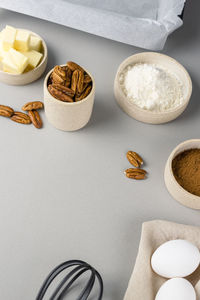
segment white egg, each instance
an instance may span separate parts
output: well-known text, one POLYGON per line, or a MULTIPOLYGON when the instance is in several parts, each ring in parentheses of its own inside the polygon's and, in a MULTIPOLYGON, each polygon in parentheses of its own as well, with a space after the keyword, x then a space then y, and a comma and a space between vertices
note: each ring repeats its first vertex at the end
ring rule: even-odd
POLYGON ((180 277, 185 277, 189 275, 195 271, 199 265, 200 261, 200 253, 198 248, 187 240, 183 240, 179 239, 180 240, 172 240, 167 242, 163 244, 159 247, 157 249, 153 254, 151 260, 151 264, 154 271, 158 274, 163 277, 169 278, 180 277))
POLYGON ((156 296, 155 300, 196 300, 196 293, 192 285, 188 280, 181 278, 172 278, 174 279, 170 279, 163 284, 160 288, 156 296))

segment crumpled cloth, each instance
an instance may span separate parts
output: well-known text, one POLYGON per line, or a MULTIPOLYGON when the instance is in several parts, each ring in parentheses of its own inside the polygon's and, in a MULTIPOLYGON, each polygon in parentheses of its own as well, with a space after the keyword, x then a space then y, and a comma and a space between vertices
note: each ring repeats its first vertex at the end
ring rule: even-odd
MULTIPOLYGON (((186 225, 169 222, 167 221, 156 220, 143 223, 140 243, 135 265, 132 275, 129 282, 128 288, 125 295, 124 300, 154 300, 158 290, 161 286, 167 279, 161 277, 154 272, 151 267, 151 257, 154 251, 162 244, 167 241, 174 239, 185 239, 193 243, 200 249, 200 227, 186 225)), ((197 299, 200 299, 200 265, 195 272, 186 278, 190 281, 195 288, 197 295, 197 299)))

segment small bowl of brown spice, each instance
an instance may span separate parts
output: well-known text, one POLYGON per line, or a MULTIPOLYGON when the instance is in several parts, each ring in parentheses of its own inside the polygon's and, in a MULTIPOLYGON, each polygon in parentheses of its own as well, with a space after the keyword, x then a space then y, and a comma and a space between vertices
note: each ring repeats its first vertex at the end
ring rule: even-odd
POLYGON ((79 129, 83 127, 87 124, 90 119, 92 112, 94 100, 95 92, 95 84, 94 79, 90 73, 77 64, 73 62, 67 62, 67 65, 56 66, 48 73, 45 79, 44 84, 44 101, 45 113, 48 120, 52 125, 58 129, 65 131, 74 131, 79 129))
POLYGON ((173 150, 168 159, 166 164, 164 177, 166 186, 169 192, 174 199, 178 201, 185 206, 195 209, 200 209, 200 139, 191 139, 193 140, 188 140, 180 144, 173 150))

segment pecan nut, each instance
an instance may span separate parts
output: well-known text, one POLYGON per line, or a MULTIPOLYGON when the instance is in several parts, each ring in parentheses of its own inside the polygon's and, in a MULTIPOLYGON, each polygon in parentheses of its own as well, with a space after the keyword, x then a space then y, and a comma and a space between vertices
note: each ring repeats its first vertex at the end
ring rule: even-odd
POLYGON ((63 84, 64 86, 65 82, 65 79, 64 79, 57 74, 53 72, 51 75, 51 77, 50 77, 52 82, 54 83, 63 84))
POLYGON ((74 92, 75 94, 76 92, 79 78, 79 70, 75 70, 72 75, 71 84, 71 88, 74 92))
POLYGON ((62 85, 58 84, 52 84, 53 87, 58 90, 62 92, 72 98, 73 98, 75 93, 74 92, 72 89, 62 85))
POLYGON ((84 84, 84 73, 81 71, 79 71, 78 81, 77 86, 77 91, 78 93, 82 93, 84 84))
POLYGON ((65 71, 66 75, 66 84, 65 82, 66 87, 70 87, 71 83, 72 72, 70 68, 66 67, 65 71))
POLYGON ((79 65, 74 62, 70 61, 66 63, 68 64, 67 65, 71 70, 72 71, 74 72, 75 70, 79 70, 83 72, 84 72, 84 69, 79 65))
POLYGON ((91 78, 87 73, 84 77, 84 83, 89 83, 93 80, 91 78))
POLYGON ((85 90, 79 97, 75 97, 75 101, 77 102, 84 99, 85 98, 90 94, 92 87, 90 84, 85 90))
POLYGON ((29 102, 25 104, 22 108, 23 111, 28 111, 32 110, 41 109, 45 106, 44 105, 41 101, 35 101, 33 102, 29 102))
POLYGON ((137 153, 132 151, 128 151, 126 155, 128 160, 131 164, 137 168, 139 167, 143 164, 143 160, 137 153))
POLYGON ((91 78, 82 67, 75 63, 70 61, 64 66, 55 66, 47 82, 47 87, 52 96, 61 101, 70 102, 79 101, 85 98, 91 92, 92 86, 92 80, 91 78))
POLYGON ((31 121, 36 128, 40 129, 42 126, 42 121, 40 117, 39 112, 35 110, 31 110, 33 111, 28 111, 28 115, 29 115, 31 121))
POLYGON ((79 94, 77 90, 76 93, 75 97, 79 98, 81 95, 86 89, 89 85, 90 84, 84 83, 83 86, 82 92, 80 93, 79 94))
POLYGON ((48 90, 53 97, 61 101, 68 102, 73 102, 73 99, 61 91, 57 89, 52 85, 52 84, 48 86, 48 90))
POLYGON ((23 124, 30 124, 31 122, 30 118, 27 114, 20 112, 14 112, 14 114, 11 118, 12 121, 23 124))
POLYGON ((142 169, 138 169, 130 168, 126 170, 125 169, 125 173, 128 178, 139 180, 145 179, 146 175, 147 172, 144 170, 142 169))
POLYGON ((14 110, 10 107, 8 106, 0 105, 0 116, 8 117, 12 117, 13 113, 14 115, 14 110))
POLYGON ((66 76, 65 70, 63 70, 63 68, 61 66, 57 65, 56 67, 55 65, 53 72, 60 76, 60 77, 65 78, 66 76))
POLYGON ((51 79, 53 83, 63 84, 64 86, 66 79, 66 73, 61 66, 55 66, 51 75, 51 79))

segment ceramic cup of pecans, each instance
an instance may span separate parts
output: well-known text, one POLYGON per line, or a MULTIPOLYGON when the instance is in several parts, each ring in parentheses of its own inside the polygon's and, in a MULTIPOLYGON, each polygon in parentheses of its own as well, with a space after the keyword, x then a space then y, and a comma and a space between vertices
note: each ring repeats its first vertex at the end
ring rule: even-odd
POLYGON ((52 125, 58 129, 65 131, 74 131, 79 129, 83 127, 87 124, 90 119, 92 112, 94 100, 95 90, 95 83, 93 77, 79 65, 73 62, 67 62, 67 65, 56 66, 48 73, 45 79, 44 84, 44 99, 45 113, 48 120, 52 125))

